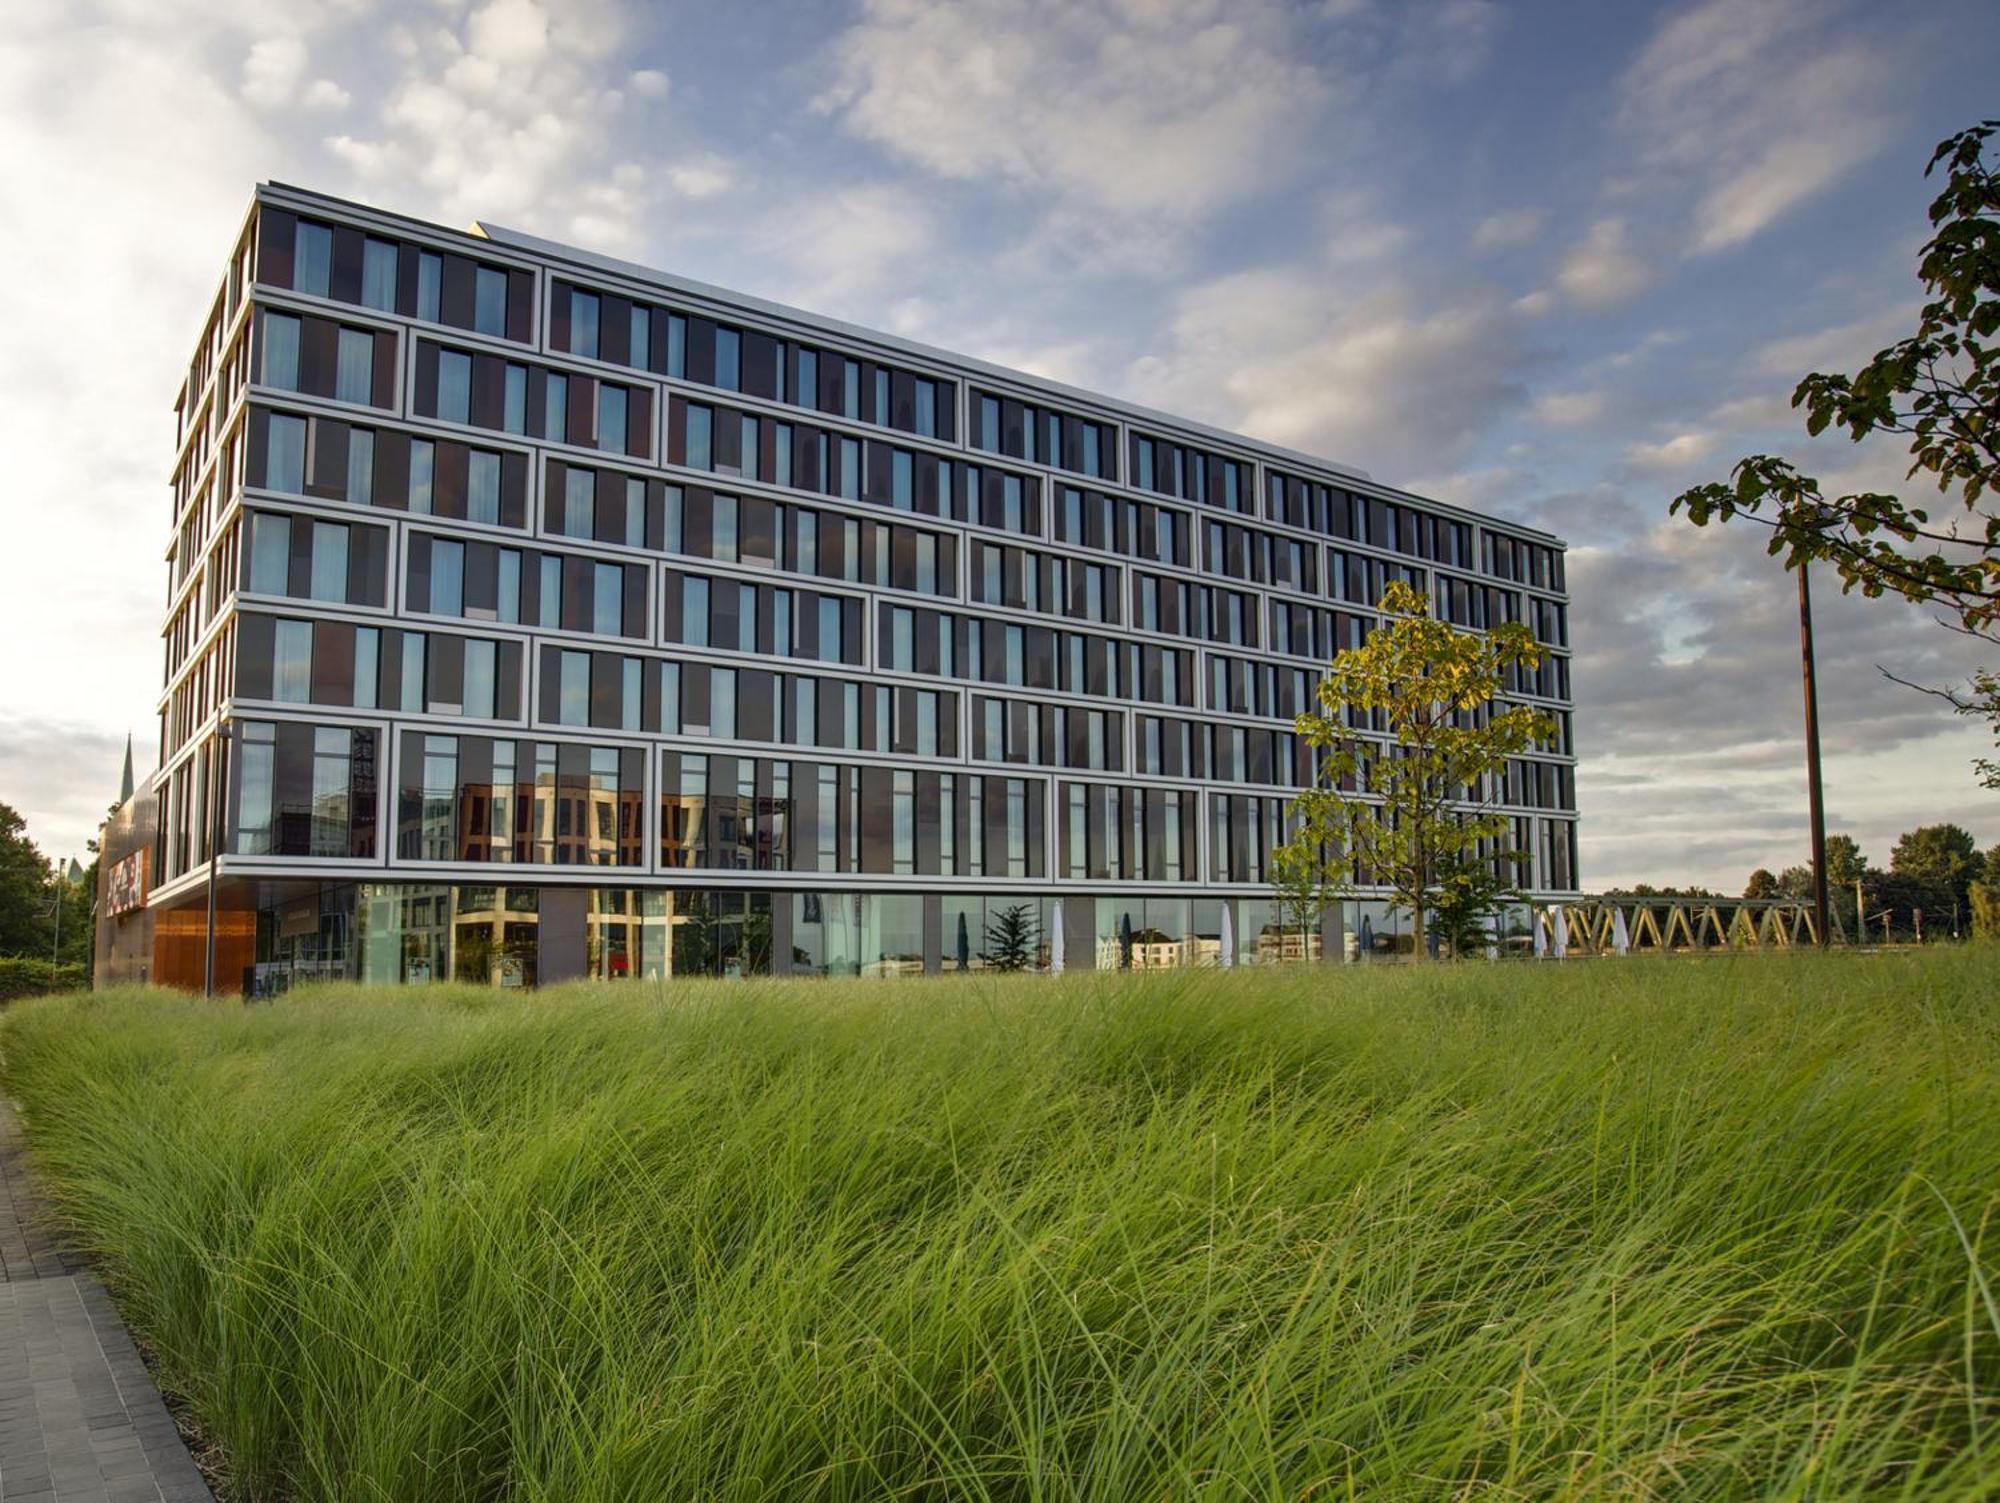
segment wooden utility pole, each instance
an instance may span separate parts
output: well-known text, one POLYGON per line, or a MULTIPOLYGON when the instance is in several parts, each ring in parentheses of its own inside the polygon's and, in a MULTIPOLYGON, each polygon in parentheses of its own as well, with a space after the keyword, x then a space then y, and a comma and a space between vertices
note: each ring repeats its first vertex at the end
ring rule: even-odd
POLYGON ((1807 563, 1802 559, 1797 567, 1800 622, 1812 861, 1815 941, 1822 949, 1830 943, 1828 886, 1813 634, 1807 563))

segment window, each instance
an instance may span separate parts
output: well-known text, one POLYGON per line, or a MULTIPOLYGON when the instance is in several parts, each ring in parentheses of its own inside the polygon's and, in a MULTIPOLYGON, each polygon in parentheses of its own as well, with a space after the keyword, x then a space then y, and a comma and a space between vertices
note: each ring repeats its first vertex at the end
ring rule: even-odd
POLYGON ((350 765, 354 732, 339 728, 319 728, 314 731, 310 853, 315 856, 344 856, 350 854, 350 765))
POLYGON ((627 393, 625 388, 608 383, 599 383, 598 428, 598 444, 600 448, 619 453, 627 451, 627 393))
POLYGON ((431 252, 420 252, 418 262, 417 318, 432 322, 439 322, 442 261, 438 254, 431 252))
POLYGON ((294 289, 299 292, 320 297, 330 296, 332 233, 329 227, 302 221, 297 224, 295 242, 294 289))
POLYGON ((528 379, 528 372, 526 366, 510 363, 505 367, 503 422, 504 431, 516 434, 525 434, 528 379))
POLYGON ((249 589, 258 593, 285 594, 288 583, 290 521, 287 517, 258 513, 252 517, 249 589))
POLYGON ((630 311, 629 336, 630 364, 642 370, 650 368, 650 348, 651 314, 649 309, 641 305, 634 305, 630 311))
POLYGON ((432 510, 432 494, 435 448, 430 440, 412 439, 411 446, 409 500, 409 511, 418 514, 430 514, 432 510))
POLYGON ((681 640, 685 645, 706 646, 709 639, 709 584, 706 578, 687 576, 683 583, 681 640))
POLYGON ((312 642, 312 622, 280 619, 274 625, 272 677, 272 699, 285 702, 306 703, 310 701, 312 642))
POLYGON ((689 404, 686 409, 686 464, 692 468, 706 470, 712 468, 711 447, 712 412, 710 408, 697 404, 689 404))
POLYGON ((626 480, 625 533, 623 540, 628 547, 640 548, 645 546, 645 481, 629 476, 626 480))
POLYGON ((733 329, 719 326, 716 331, 715 346, 716 385, 727 390, 737 390, 740 386, 740 333, 733 329))
POLYGON ((420 713, 425 709, 423 689, 425 682, 426 652, 426 638, 421 632, 405 631, 402 638, 401 702, 399 708, 405 712, 420 713))
POLYGON ((570 296, 570 353, 592 359, 599 357, 600 298, 594 294, 575 289, 570 296))
POLYGON ((263 322, 264 341, 261 377, 263 384, 286 390, 298 390, 300 323, 297 317, 266 312, 263 322))
POLYGON ((463 613, 463 580, 464 544, 453 540, 434 538, 431 544, 430 609, 435 614, 457 616, 463 613))
MULTIPOLYGON (((840 458, 839 495, 846 499, 859 499, 860 492, 861 445, 859 439, 841 438, 840 443, 840 458)), ((850 362, 850 371, 854 368, 850 362)))
POLYGON ((567 442, 568 381, 565 376, 552 372, 547 375, 544 414, 544 436, 552 441, 567 442))
POLYGON ((373 430, 355 427, 349 430, 347 477, 347 499, 351 502, 363 505, 371 504, 375 446, 373 430))
POLYGON ((374 354, 374 337, 366 331, 342 328, 338 335, 335 397, 339 400, 360 404, 371 403, 374 354))
POLYGON ((670 315, 668 321, 668 376, 677 379, 685 376, 685 351, 686 321, 681 315, 670 315))
POLYGON ((739 503, 735 496, 718 495, 713 497, 710 557, 718 561, 737 562, 739 557, 739 503))
POLYGON ((437 416, 444 420, 462 423, 469 422, 471 357, 459 351, 442 350, 439 355, 437 405, 437 416))
POLYGON ((937 386, 933 381, 919 378, 915 382, 915 431, 920 436, 935 437, 937 433, 937 386))
POLYGON ((860 365, 851 359, 842 358, 843 388, 842 414, 850 419, 858 419, 860 415, 860 365))
POLYGON ((539 621, 547 627, 560 623, 562 568, 561 558, 544 554, 540 559, 539 598, 539 621))
POLYGON ((908 510, 914 507, 913 484, 914 456, 910 452, 898 449, 893 452, 892 469, 892 503, 897 509, 908 510))
POLYGON ((623 569, 620 565, 600 563, 594 565, 593 594, 593 632, 615 635, 622 631, 623 601, 623 569))
POLYGON ((586 652, 565 650, 560 653, 558 722, 567 725, 588 725, 591 654, 586 652))
POLYGON ((374 627, 357 627, 355 631, 353 704, 356 709, 377 709, 380 632, 374 627))
POLYGON ((622 729, 632 732, 642 730, 641 715, 643 705, 642 680, 643 663, 641 659, 627 656, 621 659, 621 691, 622 729))
POLYGON ((313 526, 313 539, 310 598, 318 601, 343 602, 347 595, 348 573, 348 528, 343 524, 315 522, 313 526))
POLYGON ((477 333, 502 337, 506 335, 507 275, 503 270, 482 266, 475 271, 475 304, 474 327, 477 333))
POLYGON ((275 765, 275 726, 267 722, 246 721, 241 723, 240 784, 236 845, 237 853, 248 855, 270 854, 272 848, 271 831, 275 765))
POLYGON ((499 524, 501 456, 492 451, 474 450, 470 453, 468 477, 468 521, 493 525, 499 524))
POLYGON ((304 418, 274 412, 268 419, 267 441, 266 486, 270 489, 293 494, 303 494, 307 424, 304 418))
POLYGON ((365 307, 391 313, 394 309, 398 262, 398 251, 395 244, 370 237, 364 241, 362 293, 361 300, 365 307))
POLYGON ((498 572, 498 601, 497 618, 504 623, 518 624, 520 618, 519 607, 521 588, 521 555, 518 550, 502 548, 497 552, 498 572))
POLYGON ((566 471, 562 530, 565 535, 577 538, 588 538, 592 536, 594 521, 594 474, 590 471, 573 467, 566 471))

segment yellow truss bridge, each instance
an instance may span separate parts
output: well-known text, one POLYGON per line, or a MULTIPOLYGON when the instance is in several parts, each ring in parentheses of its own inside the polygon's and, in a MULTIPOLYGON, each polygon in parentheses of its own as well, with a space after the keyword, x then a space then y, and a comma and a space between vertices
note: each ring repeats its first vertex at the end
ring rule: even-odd
POLYGON ((1640 953, 1787 949, 1818 944, 1812 905, 1793 900, 1603 896, 1535 906, 1533 944, 1536 956, 1604 956, 1640 953))

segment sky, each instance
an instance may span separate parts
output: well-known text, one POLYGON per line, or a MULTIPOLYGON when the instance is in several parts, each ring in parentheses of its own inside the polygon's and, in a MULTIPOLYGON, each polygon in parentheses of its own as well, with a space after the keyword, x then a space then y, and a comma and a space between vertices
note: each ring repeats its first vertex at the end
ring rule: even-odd
MULTIPOLYGON (((174 394, 256 181, 289 181, 462 228, 477 218, 585 246, 1159 407, 1366 469, 1379 480, 1551 530, 1568 540, 1583 886, 1695 882, 1735 891, 1751 868, 1802 862, 1807 848, 1795 588, 1754 527, 1697 530, 1666 513, 1670 498, 1753 452, 1787 453, 1832 487, 1898 488, 1907 459, 1892 448, 1805 437, 1787 398, 1807 370, 1849 370, 1914 326, 1931 147, 1994 110, 2000 7, 1963 1, 1888 7, 1830 0, 1706 0, 1662 5, 1464 0, 856 0, 732 5, 556 0, 11 0, 0 23, 0 321, 0 538, 0 791, 49 854, 80 853, 113 796, 128 731, 144 773, 155 738, 174 394)), ((1829 573, 1815 585, 1828 818, 1881 864, 1902 829, 1948 819, 2000 841, 2000 797, 1976 786, 1983 728, 1882 676, 1962 682, 1977 652, 1915 608, 1841 594, 1829 573)))

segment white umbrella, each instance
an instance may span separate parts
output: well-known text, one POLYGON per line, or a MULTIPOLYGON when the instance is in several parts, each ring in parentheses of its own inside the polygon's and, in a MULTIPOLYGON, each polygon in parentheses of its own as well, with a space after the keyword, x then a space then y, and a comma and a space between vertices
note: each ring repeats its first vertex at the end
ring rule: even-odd
POLYGON ((1548 952, 1547 936, 1542 923, 1542 913, 1534 910, 1531 914, 1531 925, 1533 933, 1533 952, 1536 959, 1545 958, 1548 952))
POLYGON ((1221 919, 1219 965, 1224 968, 1232 967, 1235 962, 1235 933, 1233 917, 1233 903, 1224 900, 1221 919))
POLYGON ((1621 956, 1628 954, 1630 946, 1629 932, 1623 909, 1615 909, 1612 936, 1614 953, 1621 956))
POLYGON ((1050 956, 1049 969, 1052 974, 1061 974, 1065 967, 1065 925, 1063 900, 1057 899, 1055 904, 1050 933, 1050 956))
POLYGON ((1486 920, 1486 935, 1487 941, 1485 949, 1486 957, 1490 960, 1497 960, 1500 955, 1499 935, 1500 919, 1498 915, 1493 915, 1486 920))
POLYGON ((1559 960, 1565 958, 1567 949, 1567 922, 1565 910, 1559 905, 1550 910, 1554 918, 1554 928, 1553 951, 1554 957, 1559 960))

